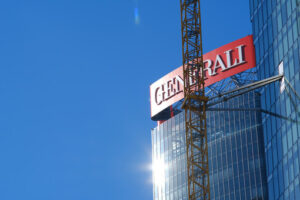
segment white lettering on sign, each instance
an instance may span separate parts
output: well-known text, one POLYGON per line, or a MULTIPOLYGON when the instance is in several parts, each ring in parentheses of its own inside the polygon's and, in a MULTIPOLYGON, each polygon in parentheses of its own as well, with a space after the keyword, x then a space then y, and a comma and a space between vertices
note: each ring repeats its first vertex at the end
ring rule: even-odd
MULTIPOLYGON (((207 79, 212 76, 215 76, 222 72, 243 64, 246 63, 244 56, 244 48, 242 48, 246 45, 240 45, 236 47, 236 48, 238 52, 238 58, 235 58, 233 63, 233 57, 232 55, 233 49, 232 49, 225 51, 223 56, 226 58, 226 62, 224 62, 222 55, 217 54, 215 60, 213 61, 209 59, 203 61, 205 67, 204 71, 205 79, 207 79), (220 72, 218 72, 218 69, 221 69, 220 72)), ((155 102, 158 106, 159 105, 181 92, 183 92, 184 81, 183 78, 178 75, 173 78, 163 83, 155 89, 155 102)), ((191 77, 190 78, 190 85, 194 85, 195 83, 195 79, 191 77)), ((195 76, 196 72, 194 72, 195 76)))
POLYGON ((237 47, 236 48, 238 49, 239 59, 235 59, 234 64, 231 63, 232 57, 231 53, 232 51, 233 50, 229 50, 225 52, 227 60, 227 68, 226 70, 237 66, 243 64, 247 62, 244 59, 244 53, 243 49, 245 46, 246 45, 241 45, 237 47))
POLYGON ((167 100, 179 93, 183 91, 183 87, 184 83, 183 79, 178 75, 173 78, 174 79, 169 80, 161 85, 161 86, 156 88, 155 91, 155 101, 157 105, 160 105, 162 102, 167 100))

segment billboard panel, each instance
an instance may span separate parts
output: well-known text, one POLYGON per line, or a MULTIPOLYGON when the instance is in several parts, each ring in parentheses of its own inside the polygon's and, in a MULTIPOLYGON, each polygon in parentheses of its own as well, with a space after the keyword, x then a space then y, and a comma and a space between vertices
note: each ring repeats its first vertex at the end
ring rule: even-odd
MULTIPOLYGON (((252 36, 247 36, 205 54, 203 57, 205 69, 204 71, 206 79, 205 80, 205 86, 211 85, 221 80, 249 69, 255 67, 255 51, 252 36)), ((184 98, 183 89, 184 80, 183 79, 183 67, 181 66, 163 77, 157 81, 153 83, 150 87, 150 95, 151 113, 151 117, 153 117, 169 106, 184 98)), ((193 80, 190 80, 192 84, 193 80)))

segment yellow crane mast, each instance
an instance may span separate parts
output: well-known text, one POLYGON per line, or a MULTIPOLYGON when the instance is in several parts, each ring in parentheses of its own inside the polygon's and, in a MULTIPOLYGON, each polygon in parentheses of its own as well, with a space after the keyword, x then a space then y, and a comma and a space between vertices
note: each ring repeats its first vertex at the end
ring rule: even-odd
POLYGON ((210 200, 209 176, 208 155, 206 117, 206 106, 208 99, 205 95, 204 80, 204 73, 202 39, 200 5, 200 0, 180 0, 181 14, 182 46, 182 47, 184 82, 184 94, 185 98, 182 106, 185 111, 186 143, 187 163, 188 187, 188 200, 210 200))

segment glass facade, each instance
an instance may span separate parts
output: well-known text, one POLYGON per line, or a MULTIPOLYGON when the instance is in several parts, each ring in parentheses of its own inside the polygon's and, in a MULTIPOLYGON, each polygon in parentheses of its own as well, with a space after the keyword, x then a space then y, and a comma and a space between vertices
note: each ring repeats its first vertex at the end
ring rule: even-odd
MULTIPOLYGON (((300 70, 299 53, 300 39, 299 35, 300 31, 300 0, 250 0, 250 11, 254 40, 256 51, 256 60, 258 71, 259 79, 264 79, 278 74, 278 66, 282 61, 284 68, 284 75, 293 88, 300 94, 300 70)), ((267 115, 262 115, 264 138, 264 145, 266 158, 269 199, 300 199, 299 173, 300 139, 300 128, 299 124, 271 116, 267 115)), ((261 103, 263 109, 282 115, 295 120, 300 121, 299 112, 300 108, 300 104, 291 88, 287 87, 281 94, 280 89, 280 83, 275 83, 267 86, 261 92, 261 103)))
MULTIPOLYGON (((260 108, 260 94, 251 92, 227 101, 213 108, 223 108, 223 111, 208 111, 207 116, 210 180, 211 199, 219 200, 228 199, 243 199, 247 200, 258 199, 267 199, 267 184, 264 151, 264 143, 262 133, 261 115, 260 112, 248 111, 230 111, 225 108, 260 108)), ((152 146, 153 168, 153 188, 154 200, 187 200, 186 157, 184 111, 152 130, 152 146)))

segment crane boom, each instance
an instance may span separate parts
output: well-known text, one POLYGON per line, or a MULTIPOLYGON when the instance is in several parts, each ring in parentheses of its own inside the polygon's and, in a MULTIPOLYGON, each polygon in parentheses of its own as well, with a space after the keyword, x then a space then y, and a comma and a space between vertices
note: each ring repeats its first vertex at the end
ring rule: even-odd
POLYGON ((206 104, 209 98, 205 97, 204 78, 204 69, 203 60, 202 39, 200 6, 200 0, 180 0, 181 14, 182 47, 184 83, 184 94, 185 98, 182 106, 185 111, 186 143, 187 163, 188 187, 188 200, 210 200, 209 176, 208 155, 206 117, 206 104))

